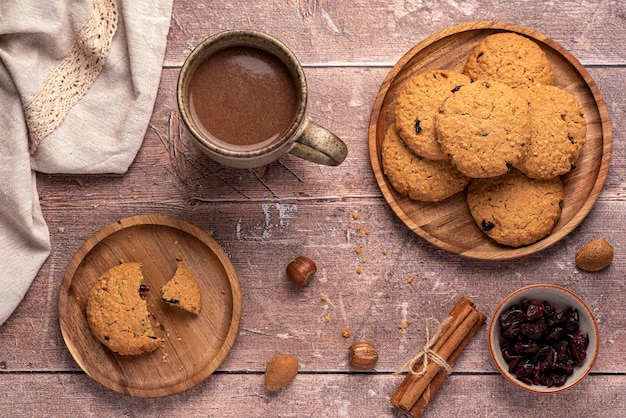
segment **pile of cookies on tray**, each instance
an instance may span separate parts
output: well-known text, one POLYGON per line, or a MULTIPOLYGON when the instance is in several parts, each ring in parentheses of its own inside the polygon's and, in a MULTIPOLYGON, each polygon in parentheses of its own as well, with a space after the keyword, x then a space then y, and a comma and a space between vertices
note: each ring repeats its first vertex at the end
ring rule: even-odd
POLYGON ((383 141, 381 154, 383 170, 394 190, 414 200, 425 202, 438 202, 467 189, 467 203, 472 216, 481 230, 498 243, 514 247, 532 244, 549 234, 560 217, 564 197, 561 176, 573 169, 586 139, 586 124, 580 105, 571 93, 554 85, 554 74, 546 53, 532 40, 512 32, 502 32, 486 36, 468 55, 462 72, 447 70, 433 70, 417 74, 408 79, 398 92, 394 108, 395 123, 390 125, 383 141))

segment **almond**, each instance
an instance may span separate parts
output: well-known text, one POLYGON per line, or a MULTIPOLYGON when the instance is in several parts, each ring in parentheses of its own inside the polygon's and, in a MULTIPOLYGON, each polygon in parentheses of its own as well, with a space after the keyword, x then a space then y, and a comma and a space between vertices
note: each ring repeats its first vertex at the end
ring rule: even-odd
POLYGON ((296 376, 298 372, 299 366, 297 358, 290 355, 280 354, 272 358, 266 367, 265 374, 265 382, 267 391, 272 391, 280 389, 288 385, 296 376))
POLYGON ((575 260, 576 266, 583 270, 593 272, 599 271, 609 266, 612 262, 614 253, 613 248, 608 242, 603 239, 596 239, 589 242, 582 247, 580 249, 576 255, 575 260))

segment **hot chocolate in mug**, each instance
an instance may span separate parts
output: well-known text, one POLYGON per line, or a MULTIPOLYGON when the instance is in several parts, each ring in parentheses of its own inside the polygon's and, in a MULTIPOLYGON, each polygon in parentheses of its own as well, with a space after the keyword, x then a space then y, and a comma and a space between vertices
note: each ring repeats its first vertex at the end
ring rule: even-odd
POLYGON ((347 146, 343 141, 326 129, 309 120, 306 115, 307 97, 307 84, 302 67, 292 52, 279 41, 264 33, 246 30, 232 30, 219 33, 208 38, 196 47, 187 58, 181 70, 177 88, 177 100, 182 119, 200 148, 209 157, 222 164, 238 168, 262 167, 288 153, 316 163, 332 166, 340 165, 347 157, 347 146))

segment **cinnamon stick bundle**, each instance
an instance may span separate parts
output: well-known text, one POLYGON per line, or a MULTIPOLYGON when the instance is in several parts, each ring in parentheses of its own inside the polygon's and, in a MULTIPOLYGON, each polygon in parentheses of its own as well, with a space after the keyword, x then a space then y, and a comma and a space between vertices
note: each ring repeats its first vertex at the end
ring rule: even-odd
MULTIPOLYGON (((467 297, 463 296, 459 299, 450 312, 451 320, 445 323, 437 340, 432 349, 440 358, 446 361, 448 365, 452 367, 467 344, 486 319, 486 315, 477 310, 475 303, 467 297)), ((408 373, 391 398, 391 403, 398 408, 416 418, 421 416, 440 388, 448 374, 446 370, 434 362, 429 362, 424 374, 408 373)), ((413 373, 423 364, 419 363, 413 366, 413 373)))

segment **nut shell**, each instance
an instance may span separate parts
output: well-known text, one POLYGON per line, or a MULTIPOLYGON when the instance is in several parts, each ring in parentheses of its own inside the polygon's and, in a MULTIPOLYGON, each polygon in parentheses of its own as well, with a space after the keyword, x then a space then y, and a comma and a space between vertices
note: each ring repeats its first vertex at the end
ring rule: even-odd
POLYGON ((299 365, 297 358, 291 355, 279 354, 272 358, 266 367, 265 374, 265 382, 267 391, 272 391, 280 389, 286 386, 293 381, 297 374, 298 373, 299 365))
POLYGON ((609 266, 612 262, 614 253, 613 248, 608 242, 603 239, 596 239, 589 242, 582 247, 580 249, 576 255, 575 262, 577 267, 583 270, 593 272, 599 271, 609 266))
POLYGON ((292 282, 300 286, 307 286, 316 271, 316 265, 314 261, 309 258, 305 256, 299 256, 289 263, 286 269, 287 275, 292 282))
POLYGON ((358 342, 349 347, 349 364, 353 369, 360 370, 369 370, 375 367, 378 360, 378 354, 374 346, 368 342, 358 342))

